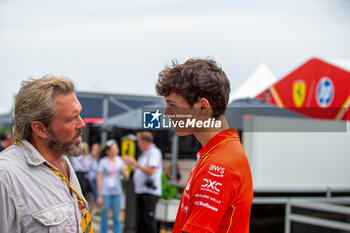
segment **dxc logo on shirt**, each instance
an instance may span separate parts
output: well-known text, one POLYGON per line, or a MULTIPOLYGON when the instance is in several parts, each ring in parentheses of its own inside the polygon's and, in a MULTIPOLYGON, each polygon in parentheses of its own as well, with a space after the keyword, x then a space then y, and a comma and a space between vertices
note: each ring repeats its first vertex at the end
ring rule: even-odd
POLYGON ((220 183, 216 181, 211 181, 211 179, 208 179, 204 178, 203 180, 205 183, 200 186, 204 188, 209 188, 218 192, 220 192, 220 188, 219 190, 218 186, 222 186, 222 183, 220 183))

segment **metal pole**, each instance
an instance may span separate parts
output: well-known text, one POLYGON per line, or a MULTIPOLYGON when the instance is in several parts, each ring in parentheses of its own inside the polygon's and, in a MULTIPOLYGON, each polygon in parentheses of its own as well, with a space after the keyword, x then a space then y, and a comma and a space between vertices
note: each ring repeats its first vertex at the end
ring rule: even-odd
POLYGON ((285 207, 285 233, 290 233, 291 231, 291 221, 290 217, 291 213, 291 203, 290 199, 288 199, 286 204, 285 207))
POLYGON ((179 137, 178 136, 174 130, 172 137, 172 177, 171 182, 174 183, 176 182, 177 172, 177 168, 178 152, 179 137))
POLYGON ((108 118, 108 96, 106 95, 104 95, 103 104, 103 110, 102 114, 103 120, 102 130, 101 139, 101 145, 105 144, 105 143, 107 140, 107 127, 106 123, 108 118))

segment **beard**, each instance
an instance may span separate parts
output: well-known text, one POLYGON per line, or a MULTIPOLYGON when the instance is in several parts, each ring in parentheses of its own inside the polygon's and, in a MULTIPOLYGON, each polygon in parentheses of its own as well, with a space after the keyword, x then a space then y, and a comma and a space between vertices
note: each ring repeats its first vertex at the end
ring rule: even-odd
POLYGON ((65 142, 63 142, 59 141, 56 135, 50 127, 49 127, 47 132, 51 135, 46 140, 50 149, 51 149, 56 153, 60 155, 66 155, 76 157, 80 156, 82 153, 83 147, 81 142, 77 143, 74 142, 75 138, 79 136, 81 134, 82 130, 78 130, 71 141, 65 142))

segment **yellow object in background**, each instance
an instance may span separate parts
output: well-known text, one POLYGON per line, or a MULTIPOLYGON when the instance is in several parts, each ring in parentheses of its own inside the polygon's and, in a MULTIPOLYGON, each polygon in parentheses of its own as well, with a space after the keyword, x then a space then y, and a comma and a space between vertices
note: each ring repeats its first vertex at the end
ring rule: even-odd
POLYGON ((293 100, 296 107, 299 108, 303 105, 306 95, 306 82, 302 80, 298 80, 293 83, 293 100))
MULTIPOLYGON (((135 140, 136 142, 136 138, 134 135, 130 134, 129 134, 125 136, 121 139, 121 155, 122 157, 126 156, 130 156, 135 158, 136 152, 136 145, 135 140)), ((132 170, 130 169, 132 168, 128 168, 128 173, 130 174, 132 170)))

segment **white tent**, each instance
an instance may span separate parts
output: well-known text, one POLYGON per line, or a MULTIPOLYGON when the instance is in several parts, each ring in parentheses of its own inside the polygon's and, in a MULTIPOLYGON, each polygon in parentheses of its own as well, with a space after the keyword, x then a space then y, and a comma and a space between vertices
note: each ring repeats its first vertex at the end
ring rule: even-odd
POLYGON ((230 102, 237 99, 249 98, 253 98, 276 82, 278 80, 277 79, 272 73, 266 65, 262 63, 256 69, 231 95, 230 98, 230 102))
POLYGON ((333 58, 325 58, 324 60, 327 62, 336 66, 338 66, 338 67, 350 72, 350 60, 345 59, 333 58))

